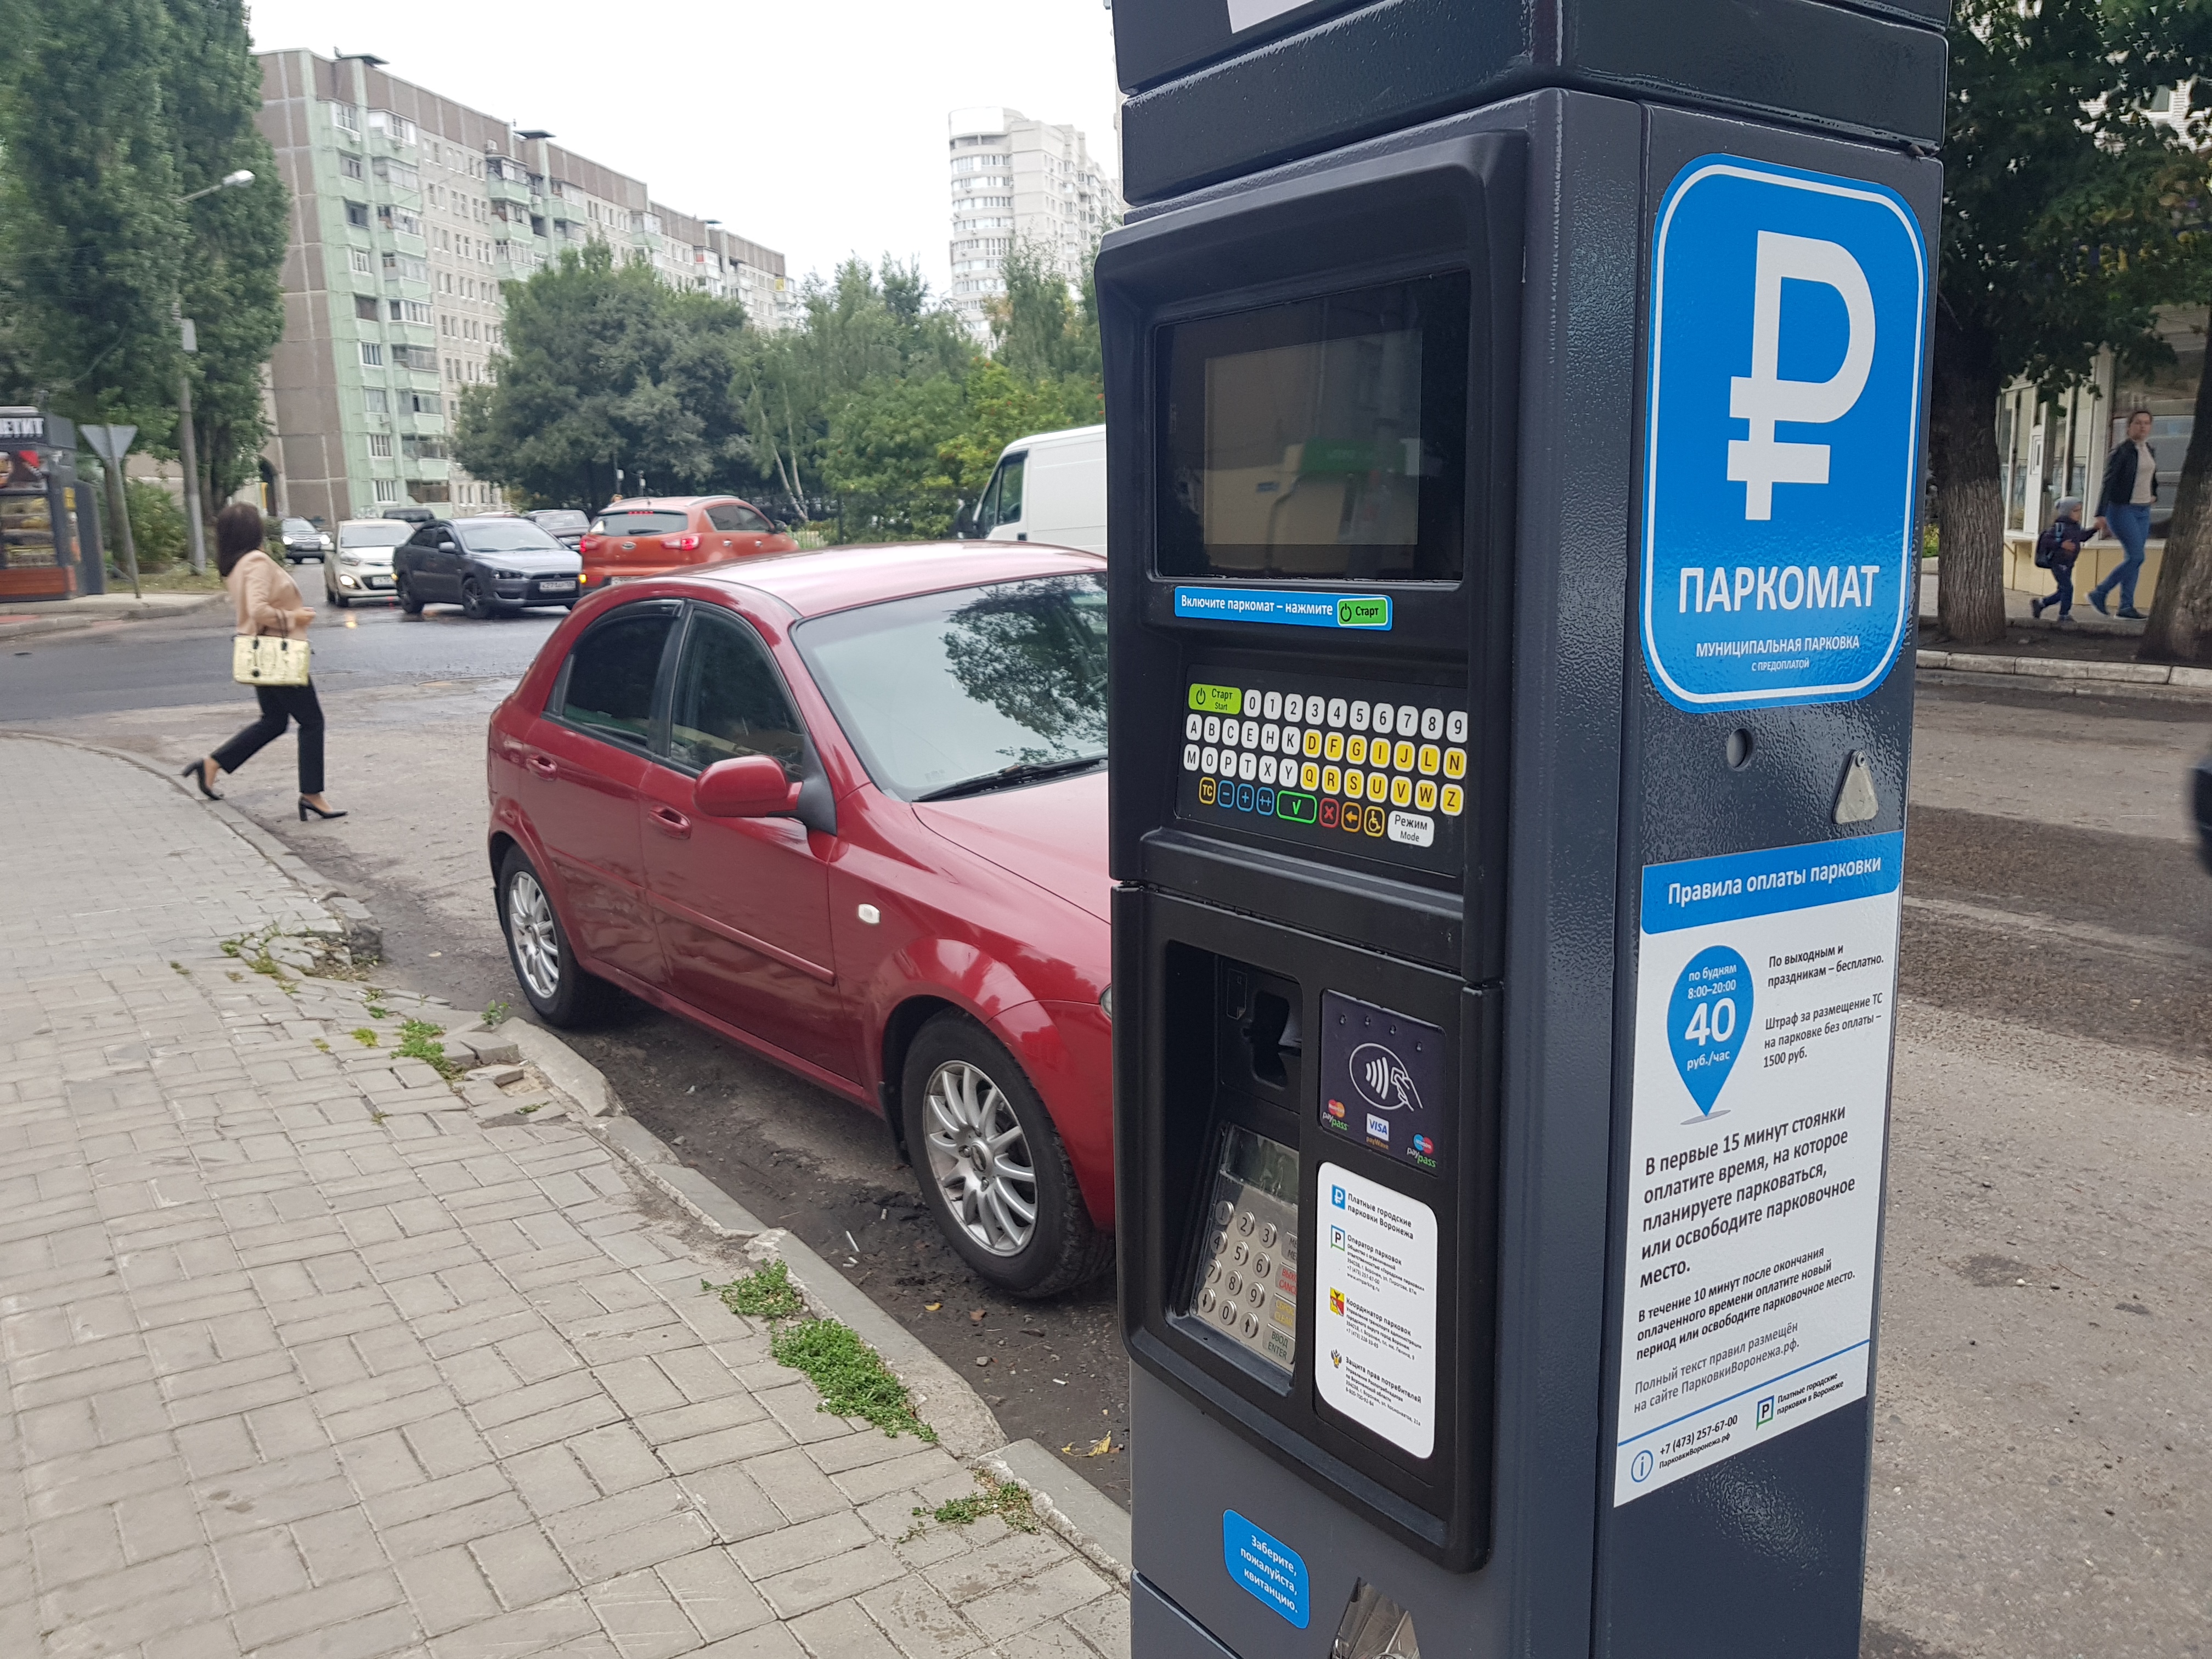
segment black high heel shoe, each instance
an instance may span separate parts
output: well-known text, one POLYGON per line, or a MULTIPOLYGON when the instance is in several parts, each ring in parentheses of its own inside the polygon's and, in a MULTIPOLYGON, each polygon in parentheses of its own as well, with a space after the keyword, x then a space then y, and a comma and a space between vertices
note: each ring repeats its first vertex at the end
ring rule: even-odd
POLYGON ((319 819, 325 820, 340 818, 349 815, 345 810, 328 811, 316 807, 303 799, 297 802, 299 821, 307 822, 311 812, 319 819))
POLYGON ((192 762, 179 775, 191 779, 197 785, 201 793, 209 799, 219 800, 224 798, 210 787, 207 781, 204 760, 192 762))

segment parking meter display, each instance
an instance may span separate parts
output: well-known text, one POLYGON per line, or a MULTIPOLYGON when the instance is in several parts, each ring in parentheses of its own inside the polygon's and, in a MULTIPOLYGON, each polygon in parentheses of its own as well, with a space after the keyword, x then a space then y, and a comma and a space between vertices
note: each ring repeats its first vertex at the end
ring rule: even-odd
POLYGON ((1426 686, 1200 667, 1194 671, 1185 700, 1177 811, 1185 818, 1232 827, 1319 848, 1449 873, 1463 866, 1463 829, 1474 783, 1468 775, 1469 718, 1463 695, 1426 686))
POLYGON ((1216 1335, 1228 1339, 1288 1377, 1294 1360, 1297 1312, 1297 1163, 1294 1150, 1241 1127, 1231 1127, 1223 1136, 1201 1248, 1193 1267, 1184 1311, 1216 1335))

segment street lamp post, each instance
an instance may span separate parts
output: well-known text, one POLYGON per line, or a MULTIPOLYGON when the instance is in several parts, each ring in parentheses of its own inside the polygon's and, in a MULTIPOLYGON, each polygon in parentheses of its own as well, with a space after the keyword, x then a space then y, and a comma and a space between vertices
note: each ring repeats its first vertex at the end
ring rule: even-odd
MULTIPOLYGON (((179 364, 179 448, 184 473, 185 515, 187 520, 191 567, 195 575, 205 573, 206 549, 199 492, 196 438, 189 364, 179 364)), ((252 184, 256 175, 242 168, 227 175, 216 184, 178 198, 180 206, 222 190, 252 184)), ((180 295, 172 309, 179 326, 180 351, 189 356, 197 352, 196 331, 193 320, 182 316, 180 295)))

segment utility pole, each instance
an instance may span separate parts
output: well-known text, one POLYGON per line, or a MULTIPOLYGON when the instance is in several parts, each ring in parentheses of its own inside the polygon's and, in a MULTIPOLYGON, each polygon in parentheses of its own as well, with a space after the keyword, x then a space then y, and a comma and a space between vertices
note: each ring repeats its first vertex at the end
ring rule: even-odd
MULTIPOLYGON (((205 573, 206 550, 200 495, 190 365, 183 362, 179 370, 179 449, 184 474, 185 509, 187 520, 191 568, 195 576, 205 573)), ((196 333, 193 319, 178 315, 181 352, 187 356, 197 353, 196 333)))
MULTIPOLYGON (((204 574, 207 566, 189 362, 182 362, 179 368, 179 452, 184 474, 185 506, 191 571, 197 575, 204 574)), ((223 177, 216 184, 177 198, 180 206, 222 190, 251 185, 256 176, 249 170, 240 169, 223 177)), ((180 352, 187 356, 197 354, 195 322, 181 313, 181 295, 173 304, 173 315, 179 325, 180 352)), ((136 580, 135 551, 132 557, 134 585, 136 580)))

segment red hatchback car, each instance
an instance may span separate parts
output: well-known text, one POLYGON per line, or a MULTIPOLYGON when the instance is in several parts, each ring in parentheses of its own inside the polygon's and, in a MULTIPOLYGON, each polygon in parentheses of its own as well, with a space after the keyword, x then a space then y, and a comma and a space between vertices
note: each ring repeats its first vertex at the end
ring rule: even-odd
POLYGON ((589 599, 558 629, 491 720, 489 736, 489 858, 514 968, 532 1007, 556 1026, 580 1022, 610 985, 684 1016, 884 1115, 920 1173, 927 1200, 955 1246, 983 1277, 1013 1292, 1042 1297, 1091 1279, 1111 1262, 1113 1217, 1109 892, 1106 858, 1105 562, 1085 553, 1012 543, 803 552, 627 584, 589 599))
POLYGON ((614 502, 595 515, 580 544, 584 589, 593 590, 617 579, 625 580, 731 559, 795 550, 799 544, 752 505, 732 496, 635 498, 614 502))

